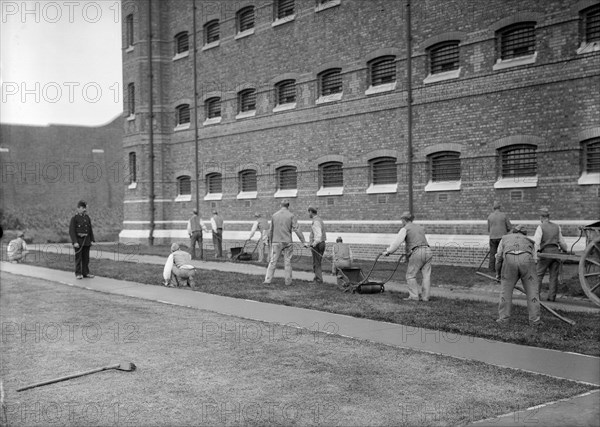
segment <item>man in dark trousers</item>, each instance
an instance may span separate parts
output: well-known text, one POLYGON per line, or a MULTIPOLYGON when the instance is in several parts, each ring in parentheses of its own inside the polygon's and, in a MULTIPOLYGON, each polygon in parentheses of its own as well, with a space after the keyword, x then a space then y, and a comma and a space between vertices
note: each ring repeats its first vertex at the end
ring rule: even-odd
MULTIPOLYGON (((550 221, 550 214, 548 209, 544 208, 539 210, 541 223, 537 228, 534 237, 535 252, 556 254, 561 253, 561 249, 565 254, 568 250, 566 243, 562 234, 560 226, 550 221)), ((558 279, 560 264, 560 260, 540 257, 537 263, 537 275, 540 291, 542 287, 542 280, 547 270, 549 270, 549 290, 547 298, 548 301, 555 301, 558 283, 558 279)))
POLYGON ((189 220, 187 226, 187 231, 190 238, 190 254, 192 259, 197 259, 195 253, 195 249, 196 243, 198 243, 199 249, 199 259, 203 259, 203 230, 207 232, 207 230, 201 219, 198 215, 198 210, 193 208, 193 215, 189 220))
POLYGON ((317 209, 313 207, 308 207, 309 216, 312 220, 311 229, 309 240, 305 245, 311 249, 313 264, 313 271, 315 275, 314 280, 316 284, 323 284, 322 271, 322 260, 326 245, 326 233, 324 223, 320 216, 318 216, 317 209))
POLYGON ((213 244, 215 251, 215 258, 222 258, 222 250, 223 230, 223 226, 224 222, 222 218, 215 209, 211 220, 212 234, 213 244))
POLYGON ((489 236, 489 268, 491 271, 495 271, 496 255, 498 246, 502 237, 508 233, 512 227, 510 222, 506 214, 500 211, 501 206, 500 202, 496 201, 493 206, 493 212, 488 216, 487 220, 489 236))
POLYGON ((77 279, 88 278, 92 278, 95 276, 89 273, 89 254, 91 245, 95 241, 93 233, 91 220, 87 213, 87 205, 85 201, 79 201, 77 205, 77 213, 71 219, 69 229, 69 233, 75 252, 75 274, 77 279))

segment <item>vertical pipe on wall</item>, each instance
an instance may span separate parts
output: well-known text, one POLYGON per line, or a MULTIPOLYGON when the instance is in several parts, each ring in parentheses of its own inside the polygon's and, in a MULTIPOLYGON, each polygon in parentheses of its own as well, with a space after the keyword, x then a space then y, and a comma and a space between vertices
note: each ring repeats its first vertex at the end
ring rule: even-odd
POLYGON ((406 35, 407 57, 407 162, 408 184, 408 193, 409 205, 408 209, 411 214, 414 214, 413 207, 413 168, 412 159, 413 155, 412 138, 412 51, 411 28, 411 17, 410 0, 406 0, 406 35))
POLYGON ((192 34, 193 40, 193 77, 194 109, 194 121, 195 161, 195 189, 196 209, 200 213, 199 204, 199 151, 198 118, 198 102, 197 79, 197 30, 196 15, 197 9, 196 4, 196 0, 192 0, 193 24, 192 34))
POLYGON ((153 246, 154 240, 155 216, 154 167, 154 157, 153 124, 154 120, 153 103, 153 77, 152 54, 152 11, 151 4, 152 0, 148 0, 148 35, 147 33, 148 47, 149 99, 149 159, 150 189, 149 198, 150 220, 150 227, 148 241, 149 245, 153 246))

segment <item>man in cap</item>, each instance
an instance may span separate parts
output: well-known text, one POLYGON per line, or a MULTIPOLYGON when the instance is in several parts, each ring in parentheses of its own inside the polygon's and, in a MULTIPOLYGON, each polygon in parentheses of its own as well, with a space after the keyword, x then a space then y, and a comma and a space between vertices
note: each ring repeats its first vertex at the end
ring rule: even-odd
POLYGON ((501 206, 500 202, 496 201, 493 205, 493 212, 489 214, 487 221, 489 236, 489 268, 491 271, 495 271, 496 255, 498 246, 502 237, 510 231, 512 227, 507 215, 500 210, 501 206))
POLYGON ((71 219, 69 229, 69 233, 75 252, 75 274, 77 279, 88 278, 92 278, 95 276, 89 273, 89 254, 92 243, 95 242, 91 220, 87 213, 87 203, 82 200, 77 203, 77 213, 71 219))
POLYGON ((305 243, 305 246, 311 249, 313 264, 313 271, 315 275, 314 280, 316 284, 323 284, 322 271, 322 260, 326 245, 326 232, 323 220, 321 218, 318 214, 317 208, 311 206, 308 209, 309 216, 312 220, 309 242, 305 243))
POLYGON ((533 241, 526 237, 527 231, 523 225, 516 225, 511 233, 502 237, 496 256, 496 265, 497 277, 501 278, 502 293, 500 297, 498 324, 507 325, 510 319, 512 307, 512 298, 514 287, 520 278, 527 294, 527 305, 529 316, 529 322, 531 326, 540 326, 540 309, 538 281, 535 276, 535 263, 537 259, 533 241))
POLYGON ((17 231, 17 237, 9 242, 7 246, 7 254, 8 260, 12 263, 19 263, 25 261, 26 257, 29 253, 26 243, 24 239, 24 231, 17 231))
POLYGON ((222 218, 218 213, 217 210, 213 210, 213 215, 211 219, 212 236, 213 244, 215 251, 215 258, 222 258, 222 248, 223 232, 223 228, 224 222, 222 218))
POLYGON ((413 223, 414 217, 410 212, 404 212, 400 218, 403 225, 395 240, 382 254, 385 256, 395 252, 404 241, 408 263, 406 277, 409 294, 408 300, 416 300, 429 301, 430 287, 431 264, 433 255, 428 243, 424 230, 421 226, 413 223), (420 270, 422 274, 422 286, 419 286, 416 276, 420 270))
POLYGON ((258 231, 260 235, 257 245, 258 257, 258 262, 260 263, 264 262, 265 254, 265 248, 266 250, 266 260, 268 264, 270 258, 269 255, 269 223, 267 219, 263 217, 261 213, 257 212, 254 215, 256 219, 252 226, 248 240, 252 239, 255 233, 258 231))
POLYGON ((190 264, 191 260, 191 256, 188 252, 181 250, 179 245, 176 243, 171 244, 171 253, 167 259, 163 272, 163 276, 164 280, 163 285, 168 286, 172 286, 172 279, 174 278, 177 285, 179 284, 179 279, 185 280, 188 286, 194 287, 194 283, 193 279, 196 271, 194 266, 190 264))
POLYGON ((199 259, 203 259, 203 231, 208 231, 201 219, 198 215, 198 210, 193 208, 193 215, 189 220, 187 226, 187 232, 190 237, 190 252, 192 259, 196 259, 195 250, 196 242, 198 243, 199 249, 200 254, 199 259))
POLYGON ((285 285, 292 285, 292 266, 291 261, 293 253, 292 236, 293 231, 304 245, 306 240, 303 235, 299 230, 298 223, 293 213, 289 212, 289 201, 285 198, 281 203, 281 209, 274 214, 271 219, 271 226, 269 232, 269 240, 272 246, 271 252, 271 256, 265 277, 264 284, 270 284, 273 277, 277 262, 282 253, 284 257, 284 275, 285 285))
MULTIPOLYGON (((536 229, 533 240, 536 254, 541 253, 557 254, 561 252, 569 252, 561 230, 560 226, 550 221, 550 214, 548 208, 541 208, 539 211, 541 224, 536 229)), ((547 270, 549 270, 549 290, 547 298, 548 301, 555 301, 558 283, 558 277, 560 265, 560 261, 555 259, 539 257, 537 264, 537 276, 539 284, 539 288, 541 291, 543 278, 547 270)))

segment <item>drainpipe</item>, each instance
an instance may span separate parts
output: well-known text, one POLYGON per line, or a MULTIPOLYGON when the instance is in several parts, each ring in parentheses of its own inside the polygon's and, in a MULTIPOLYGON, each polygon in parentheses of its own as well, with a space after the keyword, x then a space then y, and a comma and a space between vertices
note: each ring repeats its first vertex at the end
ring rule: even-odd
POLYGON ((411 28, 411 17, 410 0, 406 0, 406 34, 407 56, 407 153, 408 191, 409 207, 408 209, 411 214, 414 214, 413 205, 413 157, 412 134, 412 51, 411 28))
POLYGON ((148 241, 149 246, 153 246, 154 242, 155 217, 154 166, 154 140, 153 123, 154 119, 153 102, 153 77, 152 54, 152 10, 151 6, 152 0, 148 0, 148 33, 147 37, 148 41, 148 66, 149 88, 149 156, 150 192, 149 196, 150 210, 150 227, 148 241))
POLYGON ((199 147, 198 122, 198 103, 197 80, 197 37, 196 30, 197 26, 196 21, 196 13, 197 9, 196 4, 196 0, 193 0, 193 64, 194 108, 194 120, 195 162, 195 190, 196 208, 199 213, 200 212, 199 193, 199 147))

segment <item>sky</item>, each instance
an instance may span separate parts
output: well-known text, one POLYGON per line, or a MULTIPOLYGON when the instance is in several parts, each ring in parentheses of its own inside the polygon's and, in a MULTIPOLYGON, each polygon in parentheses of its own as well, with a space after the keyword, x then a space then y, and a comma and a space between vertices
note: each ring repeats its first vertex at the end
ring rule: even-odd
POLYGON ((63 124, 93 126, 106 124, 123 112, 123 104, 120 0, 79 1, 20 0, 16 1, 0 0, 0 79, 1 89, 0 122, 6 123, 36 125, 63 124))

